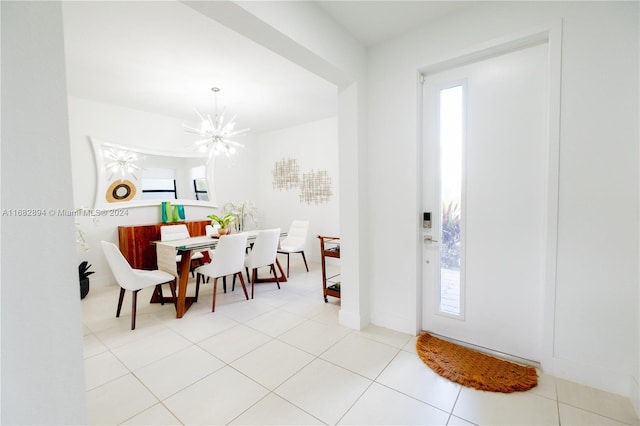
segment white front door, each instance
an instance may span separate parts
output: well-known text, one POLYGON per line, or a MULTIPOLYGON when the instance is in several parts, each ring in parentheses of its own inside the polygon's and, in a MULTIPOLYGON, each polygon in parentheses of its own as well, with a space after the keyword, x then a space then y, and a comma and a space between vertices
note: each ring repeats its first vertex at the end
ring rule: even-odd
POLYGON ((435 242, 425 241, 423 252, 423 330, 522 358, 539 361, 541 357, 544 290, 548 160, 547 112, 548 104, 548 43, 543 43, 437 73, 425 76, 424 93, 424 212, 431 212, 432 228, 423 232, 435 242))

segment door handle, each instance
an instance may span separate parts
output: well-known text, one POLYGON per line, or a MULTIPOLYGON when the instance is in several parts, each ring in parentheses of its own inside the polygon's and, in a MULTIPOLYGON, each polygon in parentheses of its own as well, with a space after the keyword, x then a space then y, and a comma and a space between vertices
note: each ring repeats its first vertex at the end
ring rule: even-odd
POLYGON ((439 241, 432 239, 434 238, 430 235, 425 235, 424 238, 424 242, 427 243, 436 243, 439 241))

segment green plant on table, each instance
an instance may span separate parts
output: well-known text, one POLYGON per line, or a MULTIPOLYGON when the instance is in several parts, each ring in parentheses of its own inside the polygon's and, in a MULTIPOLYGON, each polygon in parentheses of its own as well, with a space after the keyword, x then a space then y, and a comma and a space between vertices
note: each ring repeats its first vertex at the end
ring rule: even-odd
POLYGON ((212 220, 212 224, 214 222, 220 225, 220 228, 225 229, 227 229, 229 225, 235 221, 237 219, 235 214, 233 213, 227 213, 222 216, 221 217, 214 214, 206 216, 212 220))

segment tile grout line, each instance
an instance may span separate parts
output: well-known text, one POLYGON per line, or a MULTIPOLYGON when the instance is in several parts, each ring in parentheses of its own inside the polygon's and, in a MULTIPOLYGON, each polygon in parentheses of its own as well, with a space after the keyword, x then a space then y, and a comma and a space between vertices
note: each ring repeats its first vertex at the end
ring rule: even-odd
MULTIPOLYGON (((462 390, 463 386, 460 386, 460 388, 458 391, 458 393, 454 402, 451 408, 447 421, 447 425, 448 425, 454 415, 454 413, 453 415, 457 403, 460 397, 462 390)), ((469 421, 465 419, 464 419, 462 420, 469 421)), ((474 423, 472 422, 468 421, 471 423, 474 423)))

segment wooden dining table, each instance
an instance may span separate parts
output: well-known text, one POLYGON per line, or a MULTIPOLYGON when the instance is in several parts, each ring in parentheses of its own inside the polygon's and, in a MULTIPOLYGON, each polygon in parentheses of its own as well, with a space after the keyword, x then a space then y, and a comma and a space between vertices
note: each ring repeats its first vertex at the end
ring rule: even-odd
MULTIPOLYGON (((195 301, 195 296, 187 296, 187 289, 191 265, 191 259, 194 252, 198 252, 215 249, 220 238, 224 238, 224 236, 200 236, 185 239, 166 241, 156 241, 152 242, 156 247, 158 269, 170 273, 176 277, 177 285, 176 300, 171 296, 162 296, 154 292, 150 302, 153 303, 175 303, 176 309, 176 317, 181 319, 195 301), (176 254, 181 256, 180 261, 176 263, 176 254)), ((276 265, 279 272, 278 282, 287 282, 286 276, 276 256, 276 265)), ((252 245, 256 238, 259 231, 247 231, 248 235, 248 246, 252 245)), ((256 282, 275 282, 274 277, 256 279, 256 282)), ((287 236, 287 232, 281 232, 280 238, 287 236)))

